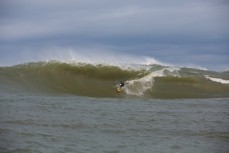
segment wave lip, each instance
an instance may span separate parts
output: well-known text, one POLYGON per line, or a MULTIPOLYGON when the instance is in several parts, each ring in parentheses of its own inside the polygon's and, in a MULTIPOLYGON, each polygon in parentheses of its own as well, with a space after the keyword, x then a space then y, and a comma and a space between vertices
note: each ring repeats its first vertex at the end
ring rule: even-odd
POLYGON ((0 90, 2 93, 6 92, 10 93, 21 92, 23 93, 48 94, 62 95, 67 94, 96 97, 112 97, 116 98, 125 97, 156 98, 206 98, 225 97, 229 97, 229 87, 228 82, 229 78, 229 74, 188 68, 179 68, 168 66, 155 64, 149 65, 136 64, 124 67, 116 65, 97 64, 85 63, 68 63, 57 61, 51 61, 47 62, 39 62, 22 64, 9 67, 0 67, 0 90), (119 81, 125 81, 126 85, 120 93, 117 93, 115 89, 119 81))
POLYGON ((225 80, 220 78, 214 78, 207 75, 205 75, 206 78, 212 81, 217 82, 223 84, 229 84, 229 80, 225 80))

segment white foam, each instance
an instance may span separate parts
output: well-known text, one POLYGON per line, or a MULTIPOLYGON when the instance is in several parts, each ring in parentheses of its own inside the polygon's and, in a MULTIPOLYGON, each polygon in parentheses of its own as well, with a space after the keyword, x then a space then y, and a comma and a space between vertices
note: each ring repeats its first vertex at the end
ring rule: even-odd
POLYGON ((220 78, 214 78, 207 75, 205 75, 205 78, 209 79, 209 80, 223 84, 229 84, 229 80, 225 80, 220 78))
POLYGON ((146 76, 140 79, 137 79, 126 81, 126 85, 124 89, 125 89, 126 94, 130 95, 143 96, 145 91, 151 89, 151 88, 153 85, 154 80, 153 79, 151 76, 146 76))
POLYGON ((130 95, 143 96, 144 94, 147 90, 151 90, 153 86, 155 76, 156 77, 162 77, 170 75, 171 76, 179 76, 179 72, 177 72, 181 69, 177 68, 174 68, 171 67, 167 68, 163 68, 163 69, 152 72, 146 76, 142 78, 138 79, 135 79, 126 81, 126 85, 124 89, 125 89, 126 94, 130 95))

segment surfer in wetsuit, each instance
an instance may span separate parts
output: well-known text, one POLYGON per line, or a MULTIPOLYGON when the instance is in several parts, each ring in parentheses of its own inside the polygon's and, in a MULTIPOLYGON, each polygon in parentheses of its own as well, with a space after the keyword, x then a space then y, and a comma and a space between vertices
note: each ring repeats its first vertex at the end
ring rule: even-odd
POLYGON ((117 88, 116 89, 117 93, 120 93, 122 89, 125 85, 126 84, 128 84, 127 80, 125 83, 125 84, 121 81, 120 82, 117 88))
POLYGON ((125 86, 125 85, 121 80, 119 84, 120 88, 121 88, 125 86))

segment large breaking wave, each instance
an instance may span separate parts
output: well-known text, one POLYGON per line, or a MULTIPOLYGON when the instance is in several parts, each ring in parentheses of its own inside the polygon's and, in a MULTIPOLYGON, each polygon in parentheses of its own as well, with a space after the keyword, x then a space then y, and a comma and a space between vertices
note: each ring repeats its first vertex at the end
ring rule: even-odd
POLYGON ((68 94, 84 96, 99 97, 132 97, 155 98, 198 98, 229 97, 229 73, 225 72, 222 73, 190 68, 179 68, 154 64, 153 65, 135 64, 122 66, 102 64, 80 63, 69 63, 57 61, 50 61, 48 62, 38 62, 22 64, 8 67, 0 67, 0 81, 1 85, 0 89, 2 93, 23 93, 63 95, 68 94), (121 93, 117 93, 115 89, 120 80, 125 81, 126 85, 121 93))

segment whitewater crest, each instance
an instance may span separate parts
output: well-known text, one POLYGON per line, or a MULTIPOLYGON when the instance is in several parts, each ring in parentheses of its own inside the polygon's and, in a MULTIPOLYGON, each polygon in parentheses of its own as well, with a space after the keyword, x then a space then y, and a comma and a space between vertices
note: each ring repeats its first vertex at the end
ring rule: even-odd
POLYGON ((170 76, 179 77, 179 68, 175 68, 167 67, 168 68, 163 68, 160 70, 153 71, 148 74, 147 75, 143 77, 138 79, 128 80, 126 81, 125 92, 129 95, 144 96, 144 93, 148 90, 152 91, 154 80, 155 77, 164 77, 170 75, 170 76))
POLYGON ((220 78, 214 78, 207 75, 205 75, 206 78, 212 81, 224 84, 229 84, 229 80, 225 80, 220 78))
POLYGON ((62 95, 70 94, 75 95, 95 97, 111 97, 118 98, 122 97, 129 98, 127 97, 154 98, 199 98, 222 97, 229 97, 229 86, 228 82, 229 78, 229 74, 189 68, 180 68, 157 64, 124 64, 126 65, 99 64, 80 62, 69 63, 57 61, 50 61, 46 62, 37 62, 29 63, 6 67, 0 67, 0 90, 2 93, 7 92, 12 92, 16 93, 20 92, 24 93, 62 95), (120 80, 127 83, 121 92, 117 93, 115 89, 120 80))

